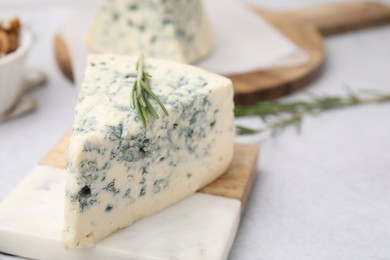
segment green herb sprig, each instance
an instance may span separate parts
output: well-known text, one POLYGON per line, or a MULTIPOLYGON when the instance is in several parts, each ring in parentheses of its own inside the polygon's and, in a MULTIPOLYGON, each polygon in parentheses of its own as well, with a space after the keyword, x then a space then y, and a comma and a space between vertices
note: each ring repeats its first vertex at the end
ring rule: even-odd
POLYGON ((238 134, 243 135, 254 134, 266 132, 270 132, 272 135, 276 135, 289 126, 295 126, 298 131, 300 131, 303 117, 307 114, 317 115, 325 111, 337 108, 355 106, 364 104, 390 102, 390 94, 378 93, 374 93, 370 96, 360 96, 348 89, 348 96, 346 97, 312 95, 312 100, 306 101, 283 102, 275 101, 268 101, 260 102, 254 105, 248 106, 237 106, 235 109, 235 117, 252 116, 260 116, 266 127, 254 129, 238 125, 236 127, 238 134))
POLYGON ((137 77, 134 83, 131 95, 131 100, 130 104, 133 109, 137 106, 143 126, 146 127, 150 120, 149 115, 156 119, 160 118, 159 117, 156 111, 153 106, 148 99, 153 98, 163 111, 166 116, 170 115, 169 114, 163 103, 160 100, 153 92, 151 89, 149 82, 151 75, 144 70, 144 58, 142 54, 138 60, 136 67, 137 71, 137 77))

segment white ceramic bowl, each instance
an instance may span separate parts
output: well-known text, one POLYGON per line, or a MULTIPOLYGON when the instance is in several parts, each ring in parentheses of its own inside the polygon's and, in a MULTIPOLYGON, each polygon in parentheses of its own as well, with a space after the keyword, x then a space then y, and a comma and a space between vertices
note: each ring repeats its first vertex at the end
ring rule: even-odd
POLYGON ((33 41, 31 32, 27 29, 22 29, 21 34, 20 42, 19 46, 17 50, 3 57, 0 57, 0 115, 3 114, 13 106, 16 100, 19 96, 22 90, 22 85, 23 69, 26 56, 31 46, 33 41))

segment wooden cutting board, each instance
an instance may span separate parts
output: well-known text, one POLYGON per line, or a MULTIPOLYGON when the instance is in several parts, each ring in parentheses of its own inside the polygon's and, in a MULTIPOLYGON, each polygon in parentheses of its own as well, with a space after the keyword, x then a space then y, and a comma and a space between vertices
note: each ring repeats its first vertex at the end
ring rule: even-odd
MULTIPOLYGON (((235 90, 235 103, 242 105, 252 104, 260 100, 272 99, 287 95, 300 89, 305 86, 319 75, 325 60, 326 54, 323 44, 323 37, 337 33, 379 25, 390 23, 390 7, 380 3, 374 2, 351 2, 338 4, 312 7, 293 11, 283 12, 277 12, 256 7, 252 7, 253 10, 264 18, 306 52, 309 56, 309 60, 306 64, 299 66, 246 73, 234 75, 226 75, 233 81, 235 90)), ((57 62, 64 75, 73 82, 73 76, 71 60, 66 43, 60 36, 56 36, 54 43, 55 51, 57 62)))
POLYGON ((324 37, 338 33, 390 23, 390 7, 380 3, 371 1, 369 2, 353 2, 311 7, 294 11, 278 12, 257 8, 252 8, 281 32, 288 37, 306 52, 309 57, 309 62, 301 66, 234 75, 228 75, 233 80, 235 88, 235 99, 236 103, 241 105, 252 104, 260 100, 266 100, 281 97, 292 93, 304 87, 319 75, 325 61, 326 55, 326 51, 324 48, 324 37))
POLYGON ((258 150, 256 146, 251 145, 235 144, 233 160, 225 174, 215 181, 198 192, 155 214, 139 221, 129 227, 115 233, 97 244, 93 248, 80 250, 66 250, 63 246, 61 240, 61 234, 63 219, 63 200, 66 174, 65 155, 67 143, 70 136, 70 130, 64 136, 48 153, 0 205, 0 252, 11 254, 32 259, 93 259, 97 260, 114 259, 138 259, 142 260, 159 259, 203 259, 222 260, 227 258, 235 236, 255 175, 258 150))

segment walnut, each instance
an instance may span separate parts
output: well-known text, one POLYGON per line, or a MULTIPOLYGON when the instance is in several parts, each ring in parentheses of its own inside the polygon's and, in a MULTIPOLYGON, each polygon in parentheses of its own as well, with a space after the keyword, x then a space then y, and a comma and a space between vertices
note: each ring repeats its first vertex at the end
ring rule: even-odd
POLYGON ((8 54, 14 51, 18 48, 19 44, 20 28, 20 23, 18 18, 12 18, 12 19, 5 21, 0 21, 0 57, 4 55, 8 54))

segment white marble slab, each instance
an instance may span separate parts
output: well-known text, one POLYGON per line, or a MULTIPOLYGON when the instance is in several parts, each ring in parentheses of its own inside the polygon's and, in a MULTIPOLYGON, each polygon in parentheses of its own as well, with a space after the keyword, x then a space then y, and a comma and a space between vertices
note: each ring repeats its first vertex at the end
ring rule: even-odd
POLYGON ((98 244, 94 248, 72 251, 65 250, 61 241, 61 233, 63 218, 63 203, 65 179, 65 170, 46 166, 36 166, 4 201, 0 205, 0 251, 34 259, 135 259, 139 260, 176 259, 209 259, 214 260, 227 258, 238 227, 240 215, 240 201, 232 199, 205 194, 197 193, 166 209, 131 226, 116 233, 98 244))

